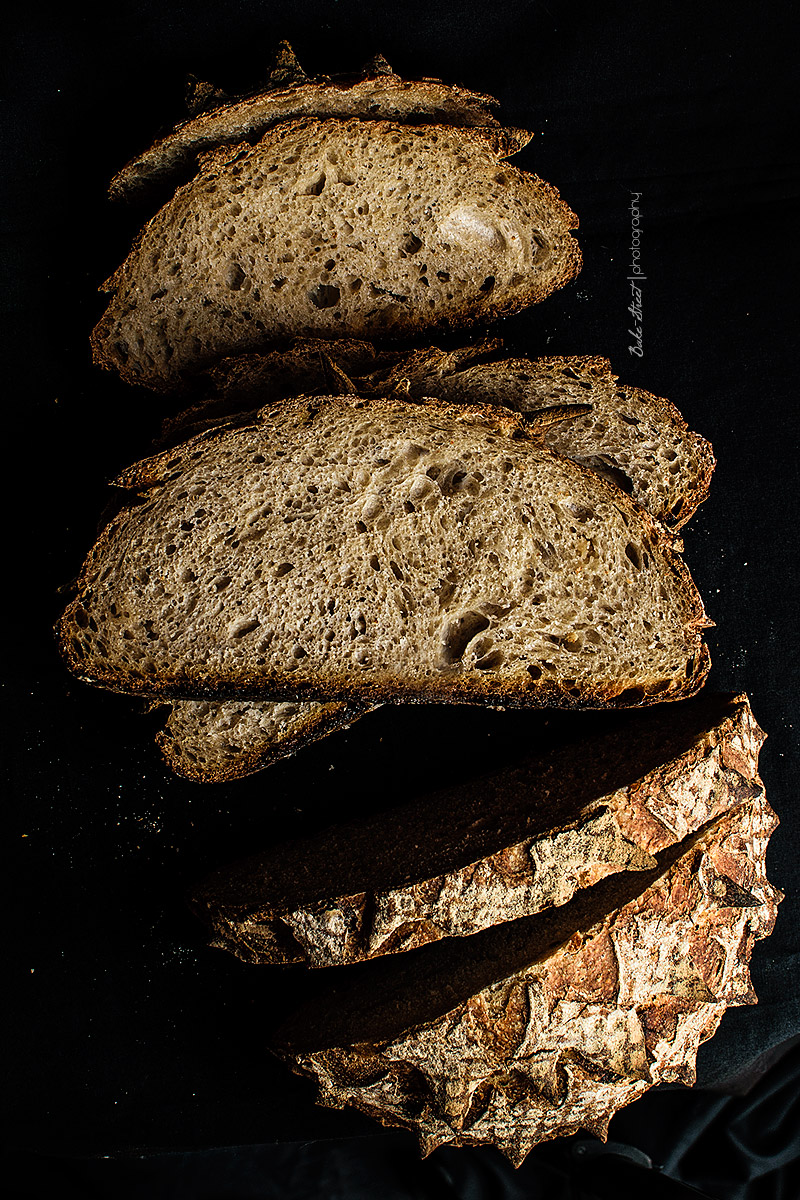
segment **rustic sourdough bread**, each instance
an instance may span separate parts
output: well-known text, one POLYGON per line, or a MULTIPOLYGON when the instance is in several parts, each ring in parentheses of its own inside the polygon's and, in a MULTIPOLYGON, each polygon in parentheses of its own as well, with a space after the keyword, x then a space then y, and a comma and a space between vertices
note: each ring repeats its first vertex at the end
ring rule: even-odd
POLYGON ((357 76, 310 79, 300 67, 288 44, 283 42, 267 89, 247 96, 231 97, 206 82, 191 78, 189 100, 193 118, 183 122, 126 165, 112 179, 108 193, 114 200, 140 200, 177 181, 182 182, 193 173, 199 156, 218 146, 256 141, 270 127, 282 121, 307 116, 420 123, 430 121, 457 126, 490 126, 498 124, 491 112, 498 102, 492 97, 430 79, 407 81, 395 74, 381 55, 377 55, 357 76))
POLYGON ((585 716, 556 747, 469 783, 426 795, 401 807, 328 829, 314 838, 282 845, 216 872, 192 892, 191 907, 210 925, 215 945, 250 963, 306 962, 315 967, 341 965, 414 948, 446 937, 459 937, 569 901, 575 892, 614 872, 653 869, 654 855, 760 791, 758 753, 763 738, 745 698, 704 694, 698 698, 637 713, 608 714, 599 721, 585 716))
POLYGON ((515 415, 497 409, 350 397, 289 400, 261 411, 250 426, 213 431, 128 469, 115 482, 139 493, 107 527, 91 552, 58 632, 70 667, 84 679, 117 690, 176 698, 393 701, 419 700, 573 707, 635 706, 691 695, 701 686, 709 666, 701 632, 708 623, 698 594, 665 529, 613 485, 542 446, 515 415))
POLYGON ((689 428, 677 408, 666 399, 618 382, 607 359, 594 356, 529 358, 501 356, 502 341, 493 339, 447 351, 434 347, 403 352, 377 351, 367 343, 343 339, 341 343, 299 339, 287 350, 226 360, 206 373, 213 394, 178 418, 166 422, 164 434, 173 444, 224 419, 231 419, 283 396, 333 391, 330 362, 346 377, 349 393, 373 397, 400 391, 415 399, 434 396, 454 403, 496 404, 525 414, 565 404, 589 404, 592 410, 575 420, 553 423, 543 432, 546 445, 612 479, 650 512, 670 527, 681 528, 707 496, 715 461, 711 444, 689 428))
POLYGON ((578 226, 574 216, 550 185, 501 161, 519 147, 519 136, 502 130, 307 118, 276 125, 257 143, 223 147, 205 156, 194 179, 180 188, 142 230, 128 258, 104 286, 113 296, 91 339, 96 363, 118 371, 126 381, 164 390, 179 388, 193 374, 223 357, 257 349, 298 335, 406 338, 493 320, 539 301, 569 281, 580 268, 580 253, 570 231, 578 226))
MULTIPOLYGON (((496 357, 503 345, 497 338, 446 352, 435 347, 409 352, 376 351, 369 343, 343 339, 336 343, 299 339, 287 350, 226 360, 208 373, 212 394, 182 417, 165 423, 164 435, 170 445, 227 419, 247 420, 240 415, 271 398, 327 390, 331 384, 331 362, 357 394, 374 396, 405 387, 411 396, 438 395, 457 403, 495 401, 518 411, 531 412, 566 403, 591 403, 591 412, 575 420, 558 422, 543 428, 544 443, 610 477, 664 523, 681 526, 706 497, 715 459, 710 444, 689 429, 673 405, 646 392, 618 385, 606 359, 585 357, 534 359, 496 357)), ((227 781, 255 772, 360 715, 353 709, 345 719, 338 706, 282 705, 277 719, 269 702, 258 704, 175 701, 156 739, 167 763, 177 773, 199 782, 227 781)))
MULTIPOLYGON (((154 737, 166 762, 176 774, 198 783, 227 782, 248 776, 326 736, 351 725, 371 707, 352 702, 219 702, 203 700, 176 700, 169 705, 164 725, 154 737)), ((152 708, 162 708, 161 702, 155 701, 152 708)))
POLYGON ((424 1154, 445 1143, 458 1146, 495 1144, 517 1165, 537 1142, 586 1130, 604 1139, 612 1114, 658 1082, 693 1083, 698 1045, 714 1033, 727 1006, 757 1002, 747 971, 754 940, 770 934, 781 895, 766 880, 764 863, 767 841, 778 820, 762 796, 719 817, 701 831, 659 853, 652 871, 618 873, 580 892, 567 904, 460 939, 448 939, 413 951, 330 972, 311 973, 318 993, 273 1036, 272 1045, 298 1071, 319 1081, 319 1103, 338 1108, 351 1105, 388 1125, 401 1125, 415 1131, 424 1154))

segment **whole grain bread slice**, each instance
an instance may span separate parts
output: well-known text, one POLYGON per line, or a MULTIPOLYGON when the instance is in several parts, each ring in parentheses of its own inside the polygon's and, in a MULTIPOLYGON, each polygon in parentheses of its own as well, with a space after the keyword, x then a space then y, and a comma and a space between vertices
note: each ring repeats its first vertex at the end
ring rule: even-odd
POLYGON ((694 1083, 698 1045, 714 1033, 727 1006, 756 1003, 748 971, 754 941, 771 933, 781 895, 765 878, 765 851, 777 818, 762 795, 714 819, 699 832, 660 852, 652 870, 619 873, 577 893, 567 904, 460 939, 448 939, 407 953, 312 976, 316 994, 273 1035, 272 1046, 295 1070, 319 1082, 318 1103, 338 1108, 351 1105, 386 1124, 407 1127, 417 1135, 423 1155, 444 1143, 459 1146, 495 1144, 517 1165, 537 1142, 585 1130, 604 1139, 613 1113, 657 1083, 694 1083))
POLYGON ((352 725, 369 708, 353 702, 307 703, 279 702, 222 702, 187 700, 170 703, 164 725, 156 734, 156 742, 170 768, 178 775, 197 783, 226 782, 253 774, 320 739, 352 725))
POLYGON ((178 190, 142 230, 128 258, 103 287, 113 295, 91 338, 95 361, 130 381, 163 391, 179 388, 201 369, 224 357, 283 343, 295 336, 412 338, 436 329, 459 328, 517 312, 566 284, 580 269, 580 251, 571 234, 578 221, 550 184, 501 161, 520 140, 496 129, 307 118, 283 123, 267 131, 258 143, 221 147, 205 156, 194 178, 178 190))
POLYGON ((428 701, 573 707, 633 707, 694 694, 708 670, 703 604, 666 530, 612 484, 544 447, 514 413, 474 406, 336 397, 289 400, 262 410, 252 426, 212 431, 129 469, 116 482, 138 493, 103 532, 84 566, 77 592, 58 628, 68 665, 82 678, 115 690, 178 699, 428 701))
POLYGON ((216 872, 192 891, 191 905, 212 929, 213 944, 250 963, 306 962, 315 967, 342 965, 411 949, 447 937, 466 937, 486 927, 567 903, 577 891, 615 872, 653 869, 654 855, 761 791, 757 758, 763 737, 746 698, 703 694, 698 698, 641 712, 576 718, 557 745, 495 773, 420 798, 398 808, 330 828, 311 839, 281 845, 216 872))
POLYGON ((434 346, 408 351, 376 351, 370 344, 344 339, 342 343, 299 339, 287 350, 227 359, 206 374, 210 395, 180 416, 165 423, 164 435, 173 444, 224 419, 231 419, 287 395, 330 391, 330 361, 346 376, 350 393, 373 397, 399 391, 415 399, 434 396, 454 403, 495 404, 523 413, 533 413, 566 404, 589 404, 592 409, 577 419, 550 424, 543 432, 546 445, 612 479, 652 514, 671 528, 681 528, 706 498, 716 462, 710 442, 690 429, 675 405, 644 390, 619 383, 608 360, 599 356, 529 357, 503 355, 501 339, 489 339, 447 351, 434 346))
MULTIPOLYGON (((355 394, 373 396, 399 390, 413 397, 436 395, 456 403, 496 402, 521 412, 535 412, 565 403, 590 403, 592 411, 577 419, 549 424, 541 431, 545 444, 609 477, 667 525, 681 527, 706 497, 715 462, 710 443, 689 429, 675 406, 642 390, 619 385, 606 359, 590 357, 532 359, 499 357, 503 343, 496 338, 446 351, 433 347, 412 351, 378 351, 369 343, 343 339, 334 343, 299 338, 288 350, 227 360, 207 373, 210 394, 181 417, 166 422, 163 435, 169 446, 225 420, 247 420, 243 415, 270 398, 325 391, 331 386, 331 362, 355 394)), ((198 782, 229 781, 255 772, 361 715, 352 706, 345 718, 338 708, 316 704, 284 706, 276 722, 269 702, 258 704, 175 701, 156 740, 167 763, 174 772, 198 782)))
POLYGON ((190 102, 195 111, 191 119, 179 123, 174 129, 128 163, 111 180, 108 196, 115 200, 140 200, 176 182, 184 182, 195 170, 199 156, 220 146, 258 140, 268 128, 283 121, 309 116, 418 123, 430 121, 457 126, 497 126, 492 111, 498 103, 493 97, 430 78, 417 81, 403 80, 379 54, 355 76, 309 78, 301 68, 287 43, 283 42, 268 87, 252 94, 228 98, 222 90, 193 78, 191 82, 190 102))

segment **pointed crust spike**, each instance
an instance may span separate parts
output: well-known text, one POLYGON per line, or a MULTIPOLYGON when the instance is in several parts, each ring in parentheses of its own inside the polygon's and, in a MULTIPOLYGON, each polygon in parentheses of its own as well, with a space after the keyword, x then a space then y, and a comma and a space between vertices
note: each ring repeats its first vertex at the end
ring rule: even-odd
POLYGON ((508 1158, 514 1168, 517 1169, 522 1165, 529 1152, 532 1147, 532 1142, 526 1143, 519 1139, 514 1141, 499 1145, 498 1147, 503 1154, 508 1158))
POLYGON ((394 75, 395 73, 385 57, 380 53, 376 53, 365 65, 363 69, 366 77, 380 76, 385 75, 394 75))
POLYGON ((547 428, 561 421, 572 420, 585 416, 592 412, 593 408, 592 404, 564 404, 536 410, 522 412, 519 415, 524 424, 527 431, 533 436, 542 435, 547 428))
POLYGON ((320 350, 319 355, 324 371, 327 387, 331 389, 331 395, 347 395, 354 396, 359 394, 358 389, 342 368, 338 366, 326 352, 320 350))
POLYGON ((721 907, 744 908, 754 908, 761 907, 762 901, 752 893, 737 883, 727 875, 716 874, 710 875, 707 887, 710 895, 721 907))
POLYGON ((268 78, 268 87, 273 88, 292 86, 298 86, 310 78, 300 65, 292 47, 288 41, 284 40, 279 43, 268 78))
POLYGON ((447 1143, 447 1139, 432 1133, 427 1133, 421 1130, 419 1133, 419 1142, 421 1157, 426 1158, 435 1150, 440 1146, 447 1143))
POLYGON ((589 1121, 585 1121, 581 1123, 581 1129, 603 1142, 608 1141, 608 1132, 611 1114, 601 1116, 589 1121))
POLYGON ((227 102, 231 98, 224 90, 192 74, 187 75, 184 94, 186 106, 189 114, 193 117, 227 102))

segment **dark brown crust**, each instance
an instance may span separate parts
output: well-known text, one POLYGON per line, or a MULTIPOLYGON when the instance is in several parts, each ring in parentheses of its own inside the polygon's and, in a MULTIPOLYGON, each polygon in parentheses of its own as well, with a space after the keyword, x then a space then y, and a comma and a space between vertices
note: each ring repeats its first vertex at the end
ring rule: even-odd
MULTIPOLYGON (((534 174, 508 165, 506 169, 509 180, 538 193, 537 199, 547 207, 550 222, 553 227, 551 253, 545 273, 531 272, 526 288, 522 286, 513 294, 493 302, 477 292, 473 311, 469 313, 440 314, 431 322, 425 312, 411 310, 406 314, 402 329, 382 333, 381 340, 391 343, 401 341, 415 335, 446 331, 453 332, 517 313, 530 305, 540 302, 572 280, 579 273, 582 263, 581 250, 570 232, 578 228, 578 219, 553 186, 534 174)), ((190 374, 161 375, 158 371, 143 375, 130 365, 116 361, 108 349, 119 317, 115 309, 116 292, 131 272, 136 272, 140 250, 157 215, 138 234, 126 259, 102 286, 103 291, 114 293, 107 309, 93 331, 90 339, 93 361, 99 367, 116 372, 126 382, 158 392, 182 392, 190 387, 192 377, 230 355, 230 350, 221 350, 215 359, 210 355, 194 365, 190 374)), ((470 127, 457 130, 464 142, 466 152, 475 139, 490 143, 497 155, 498 131, 493 128, 470 127)), ((286 340, 286 334, 269 336, 266 332, 259 348, 268 349, 286 340)), ((379 137, 395 128, 391 122, 379 121, 373 123, 379 137)), ((371 329, 354 330, 354 337, 365 338, 375 336, 371 329)), ((307 118, 291 123, 295 126, 320 123, 316 118, 307 118)), ((314 335, 326 338, 327 331, 314 335)), ((250 151, 246 145, 241 150, 250 151)))
MULTIPOLYGON (((343 117, 356 116, 363 120, 394 119, 393 104, 407 99, 409 90, 415 90, 417 100, 407 108, 406 120, 435 119, 454 125, 491 125, 496 122, 490 111, 499 103, 491 96, 444 84, 440 80, 404 81, 397 75, 365 72, 363 76, 339 81, 329 79, 270 89, 248 96, 235 98, 176 126, 174 130, 131 161, 116 174, 109 185, 109 197, 114 200, 136 199, 176 177, 187 178, 197 162, 198 155, 221 145, 256 139, 275 123, 317 113, 319 107, 333 108, 322 115, 343 117)), ((522 146, 511 142, 507 154, 516 153, 522 146)))
MULTIPOLYGON (((627 508, 635 523, 643 523, 653 547, 660 550, 689 603, 684 625, 695 640, 695 648, 681 677, 626 680, 568 689, 532 678, 525 671, 504 683, 491 682, 485 677, 450 677, 399 690, 396 679, 375 678, 365 685, 349 675, 332 681, 304 680, 293 673, 291 684, 284 676, 268 672, 255 676, 244 671, 234 680, 210 680, 198 669, 182 668, 180 678, 173 681, 136 677, 127 672, 106 670, 95 664, 91 675, 72 648, 73 620, 89 591, 88 582, 92 565, 103 558, 105 549, 117 530, 113 520, 103 531, 89 554, 77 583, 77 593, 55 628, 65 664, 81 679, 113 691, 171 699, 243 700, 344 701, 373 706, 390 702, 424 703, 441 701, 519 707, 552 707, 569 709, 642 706, 693 696, 702 686, 710 668, 710 653, 700 637, 709 624, 701 599, 686 565, 676 551, 674 539, 664 526, 612 484, 587 468, 551 451, 552 455, 583 476, 610 504, 627 508)), ((474 420, 476 416, 493 425, 498 432, 512 438, 531 440, 518 413, 479 404, 465 408, 429 399, 424 405, 446 410, 455 421, 474 420)), ((137 492, 155 485, 177 452, 168 450, 131 466, 113 481, 115 485, 137 492)), ((285 401, 285 409, 311 412, 341 397, 298 397, 285 401)), ((192 448, 225 432, 224 428, 201 434, 181 446, 178 452, 188 454, 192 448)), ((409 403, 396 397, 385 398, 381 403, 389 409, 409 403)))
POLYGON ((284 758, 292 756, 300 749, 337 731, 348 728, 370 709, 353 703, 333 703, 314 710, 293 728, 292 734, 288 737, 264 743, 258 750, 242 751, 223 760, 217 760, 214 766, 202 766, 180 751, 180 741, 165 728, 158 732, 155 739, 166 763, 173 772, 183 778, 198 783, 225 783, 253 774, 284 758))

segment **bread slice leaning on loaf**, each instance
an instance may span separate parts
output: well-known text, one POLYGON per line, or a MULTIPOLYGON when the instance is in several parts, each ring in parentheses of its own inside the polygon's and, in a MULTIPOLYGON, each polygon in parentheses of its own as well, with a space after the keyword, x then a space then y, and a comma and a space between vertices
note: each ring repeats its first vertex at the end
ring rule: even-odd
POLYGON ((765 879, 766 844, 778 821, 763 795, 722 815, 697 833, 659 853, 653 870, 617 874, 579 892, 568 904, 460 939, 451 939, 340 971, 313 973, 316 995, 274 1034, 271 1045, 297 1071, 319 1083, 318 1103, 337 1108, 352 1106, 387 1125, 407 1127, 417 1135, 423 1155, 442 1145, 468 1146, 494 1144, 518 1166, 535 1143, 585 1130, 604 1139, 613 1113, 659 1083, 694 1083, 697 1046, 714 1033, 727 1006, 756 1003, 748 972, 754 941, 771 933, 781 894, 765 879))
POLYGON ((75 598, 59 623, 60 644, 70 666, 81 678, 115 690, 174 698, 463 702, 568 707, 637 706, 694 694, 708 671, 703 604, 667 532, 611 483, 545 448, 516 415, 496 409, 349 397, 293 399, 263 410, 251 426, 213 431, 129 469, 116 482, 136 494, 104 531, 85 563, 75 598))
MULTIPOLYGON (((370 344, 346 339, 336 343, 299 339, 288 350, 227 360, 208 373, 214 394, 183 417, 185 436, 235 417, 270 399, 305 391, 321 391, 331 384, 331 362, 359 395, 375 396, 403 388, 413 397, 436 395, 456 403, 496 402, 521 412, 534 412, 569 403, 591 404, 591 411, 576 419, 557 422, 542 429, 544 443, 616 482, 654 515, 675 528, 683 525, 706 496, 715 463, 711 444, 688 428, 673 404, 641 390, 619 385, 606 359, 586 357, 533 359, 497 357, 503 344, 495 339, 445 352, 436 347, 410 352, 377 352, 370 344)), ((352 707, 344 718, 339 706, 281 704, 277 714, 269 702, 258 704, 175 701, 156 740, 168 765, 177 773, 198 782, 224 781, 247 776, 361 715, 352 707)), ((171 445, 182 440, 180 419, 168 422, 164 432, 171 445)))
POLYGON ((206 155, 197 173, 145 226, 126 260, 104 286, 113 296, 91 339, 96 363, 119 372, 124 380, 160 390, 177 390, 199 370, 224 357, 281 343, 294 336, 407 338, 494 320, 542 300, 577 274, 581 254, 571 234, 578 221, 550 184, 501 161, 521 145, 515 131, 307 118, 270 128, 256 145, 225 146, 206 155))
POLYGON ((113 200, 138 201, 175 182, 183 182, 195 170, 199 156, 220 146, 257 140, 270 127, 283 121, 309 116, 418 123, 431 120, 455 126, 497 126, 492 110, 499 103, 492 97, 434 79, 411 81, 400 78, 379 54, 357 76, 311 79, 302 71, 287 42, 283 44, 269 87, 247 96, 230 97, 209 85, 196 80, 193 101, 200 110, 123 167, 110 182, 109 195, 113 200))
POLYGON ((314 838, 279 846, 217 871, 193 890, 190 904, 211 929, 214 944, 251 963, 307 962, 314 967, 342 965, 411 949, 442 938, 468 936, 484 928, 568 902, 576 892, 615 872, 653 869, 656 854, 728 810, 761 793, 757 756, 763 737, 745 698, 704 694, 694 699, 641 712, 576 717, 554 746, 491 775, 423 796, 407 805, 328 829, 314 838))

